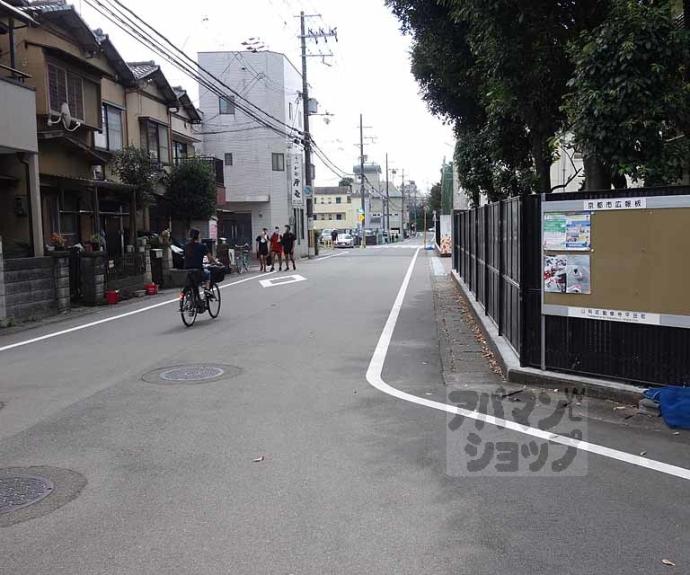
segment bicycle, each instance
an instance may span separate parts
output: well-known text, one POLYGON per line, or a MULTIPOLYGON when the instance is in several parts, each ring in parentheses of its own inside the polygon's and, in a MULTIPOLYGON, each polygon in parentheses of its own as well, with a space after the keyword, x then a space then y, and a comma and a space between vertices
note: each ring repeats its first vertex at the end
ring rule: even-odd
POLYGON ((244 245, 235 245, 235 265, 236 271, 239 275, 245 272, 249 272, 250 248, 249 244, 245 243, 244 245))
POLYGON ((186 327, 191 327, 195 322, 198 314, 208 312, 211 318, 215 319, 219 316, 221 307, 221 296, 218 282, 223 281, 226 272, 226 268, 219 266, 208 266, 211 273, 211 277, 208 289, 204 288, 204 297, 200 298, 199 287, 204 282, 201 270, 189 270, 186 282, 180 297, 180 306, 179 310, 183 322, 186 327))

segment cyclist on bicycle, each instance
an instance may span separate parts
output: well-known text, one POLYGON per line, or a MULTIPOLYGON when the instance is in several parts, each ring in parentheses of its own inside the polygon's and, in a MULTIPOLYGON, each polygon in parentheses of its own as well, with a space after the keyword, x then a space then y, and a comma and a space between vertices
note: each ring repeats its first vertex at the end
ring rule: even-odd
POLYGON ((184 268, 189 271, 197 271, 201 272, 204 284, 204 289, 208 290, 210 286, 210 278, 211 274, 209 269, 204 267, 204 257, 207 257, 210 263, 218 264, 217 260, 208 250, 207 246, 199 241, 199 237, 200 233, 198 229, 190 229, 190 241, 185 245, 184 254, 184 268))

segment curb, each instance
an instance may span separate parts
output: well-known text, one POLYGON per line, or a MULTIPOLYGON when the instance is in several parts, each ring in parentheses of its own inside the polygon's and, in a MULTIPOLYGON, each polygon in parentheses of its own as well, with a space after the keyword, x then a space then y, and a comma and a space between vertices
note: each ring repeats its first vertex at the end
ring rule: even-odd
POLYGON ((590 397, 637 405, 642 396, 643 388, 616 381, 579 376, 563 373, 521 366, 517 354, 504 337, 500 336, 495 326, 483 312, 483 308, 474 299, 466 285, 454 269, 450 273, 461 294, 466 300, 472 313, 502 369, 508 382, 526 385, 557 389, 561 391, 575 390, 590 397))

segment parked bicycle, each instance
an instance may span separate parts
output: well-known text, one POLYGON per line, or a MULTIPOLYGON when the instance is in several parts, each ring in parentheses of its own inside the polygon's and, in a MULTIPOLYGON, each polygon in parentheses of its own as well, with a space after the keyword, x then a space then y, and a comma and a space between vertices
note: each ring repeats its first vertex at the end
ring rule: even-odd
POLYGON ((249 272, 250 250, 250 246, 247 242, 243 245, 235 245, 235 268, 237 273, 241 274, 244 272, 249 272))
POLYGON ((215 319, 219 316, 221 307, 221 295, 218 283, 224 280, 227 269, 222 266, 209 266, 211 276, 208 290, 203 286, 203 296, 199 293, 199 289, 204 284, 202 271, 198 270, 190 270, 188 273, 186 283, 180 296, 180 306, 179 310, 183 322, 186 327, 191 327, 195 322, 198 314, 208 312, 211 318, 215 319))

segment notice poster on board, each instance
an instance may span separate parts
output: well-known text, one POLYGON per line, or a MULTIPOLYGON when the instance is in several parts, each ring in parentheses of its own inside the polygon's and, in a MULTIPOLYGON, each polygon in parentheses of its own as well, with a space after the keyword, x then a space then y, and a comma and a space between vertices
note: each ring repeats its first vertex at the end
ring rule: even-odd
POLYGON ((573 294, 591 294, 591 268, 590 255, 568 255, 566 265, 566 293, 573 294))
POLYGON ((545 250, 561 251, 574 250, 591 250, 591 212, 574 212, 570 213, 558 212, 544 213, 543 228, 543 246, 545 250))
POLYGON ((591 294, 591 264, 589 255, 556 255, 544 257, 544 269, 543 273, 544 285, 544 293, 591 294))
POLYGON ((587 212, 573 213, 566 214, 566 229, 565 250, 589 250, 591 247, 591 214, 587 212))
POLYGON ((564 250, 566 243, 566 213, 553 212, 544 214, 543 227, 543 246, 545 250, 564 250))

